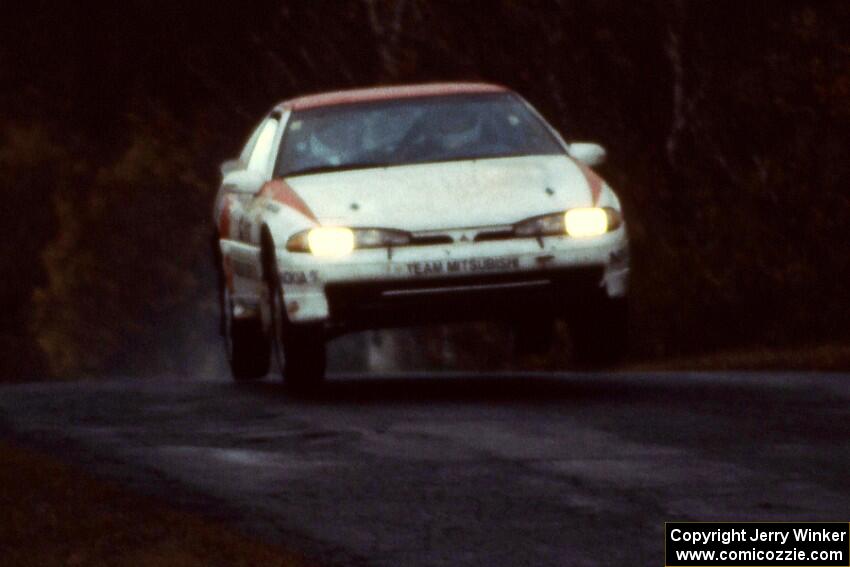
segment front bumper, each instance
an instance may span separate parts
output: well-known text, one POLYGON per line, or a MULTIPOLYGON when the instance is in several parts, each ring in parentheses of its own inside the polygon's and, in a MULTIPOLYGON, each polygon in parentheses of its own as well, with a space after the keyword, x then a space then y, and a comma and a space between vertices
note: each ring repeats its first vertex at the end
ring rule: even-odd
POLYGON ((621 298, 627 294, 629 269, 628 244, 625 229, 588 239, 553 237, 444 245, 358 250, 346 257, 332 260, 279 250, 277 258, 284 300, 290 321, 294 323, 328 322, 330 326, 364 328, 456 319, 495 318, 560 307, 591 298, 621 298))

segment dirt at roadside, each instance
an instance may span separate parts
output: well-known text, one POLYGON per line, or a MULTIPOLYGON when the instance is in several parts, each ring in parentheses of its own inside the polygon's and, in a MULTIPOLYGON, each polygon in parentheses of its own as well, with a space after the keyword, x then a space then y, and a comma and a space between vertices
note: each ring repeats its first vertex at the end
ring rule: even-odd
POLYGON ((223 525, 172 508, 155 500, 139 496, 88 476, 56 460, 8 442, 0 441, 0 564, 7 566, 78 566, 111 565, 133 567, 167 565, 183 567, 208 566, 265 566, 298 567, 312 564, 292 553, 248 538, 223 525))

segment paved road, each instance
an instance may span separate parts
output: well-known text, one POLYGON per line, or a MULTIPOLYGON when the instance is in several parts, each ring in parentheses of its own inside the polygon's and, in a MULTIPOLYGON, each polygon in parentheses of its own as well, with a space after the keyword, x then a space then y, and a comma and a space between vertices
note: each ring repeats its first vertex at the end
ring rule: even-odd
POLYGON ((302 550, 328 564, 492 566, 662 565, 664 520, 850 520, 850 375, 780 374, 670 374, 442 376, 334 377, 320 394, 310 399, 294 399, 273 382, 250 385, 158 381, 27 385, 0 388, 0 418, 8 429, 111 478, 234 523, 265 538, 302 550))

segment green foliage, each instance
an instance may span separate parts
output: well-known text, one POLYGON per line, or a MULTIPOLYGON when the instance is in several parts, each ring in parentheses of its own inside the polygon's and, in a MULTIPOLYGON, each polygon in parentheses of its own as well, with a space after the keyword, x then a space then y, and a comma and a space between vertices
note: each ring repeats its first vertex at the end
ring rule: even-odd
POLYGON ((44 271, 39 261, 42 249, 53 235, 55 230, 49 202, 51 194, 64 192, 81 173, 83 166, 73 161, 64 149, 57 145, 44 126, 36 123, 25 125, 11 123, 4 129, 0 146, 0 179, 4 180, 4 204, 0 209, 0 222, 3 237, 0 241, 0 303, 3 309, 0 325, 0 378, 24 379, 39 375, 43 371, 44 360, 35 342, 36 335, 31 332, 30 325, 33 287, 44 280, 44 271))
POLYGON ((194 175, 186 150, 152 131, 140 130, 131 134, 127 148, 114 163, 103 166, 92 176, 89 185, 74 192, 52 194, 59 233, 43 253, 49 283, 36 292, 34 326, 53 373, 64 377, 96 372, 104 368, 119 367, 133 375, 165 370, 184 370, 179 358, 187 356, 184 347, 192 332, 185 337, 177 317, 188 317, 198 310, 198 267, 205 252, 204 214, 208 208, 202 186, 194 175))

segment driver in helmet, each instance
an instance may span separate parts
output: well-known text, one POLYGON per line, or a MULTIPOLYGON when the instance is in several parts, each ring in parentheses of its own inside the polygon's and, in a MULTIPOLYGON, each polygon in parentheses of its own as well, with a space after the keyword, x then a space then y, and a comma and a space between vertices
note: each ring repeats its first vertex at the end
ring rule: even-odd
POLYGON ((444 148, 450 150, 457 149, 479 140, 482 127, 480 114, 473 109, 460 107, 436 114, 433 118, 434 134, 444 148))

